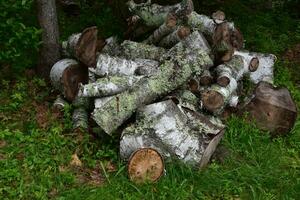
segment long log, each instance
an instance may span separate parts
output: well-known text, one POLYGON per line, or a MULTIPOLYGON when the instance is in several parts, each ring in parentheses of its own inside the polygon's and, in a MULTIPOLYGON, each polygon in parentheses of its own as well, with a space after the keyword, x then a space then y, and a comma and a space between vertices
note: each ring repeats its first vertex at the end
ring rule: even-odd
POLYGON ((127 40, 125 40, 121 45, 121 55, 119 55, 128 59, 141 59, 160 60, 162 56, 163 55, 167 53, 167 50, 163 48, 154 46, 155 45, 150 45, 142 43, 135 42, 127 40))
POLYGON ((133 152, 140 148, 155 148, 160 154, 166 158, 173 158, 178 159, 186 163, 202 168, 207 165, 211 156, 223 135, 223 130, 224 126, 221 124, 216 125, 207 117, 187 110, 183 111, 176 106, 172 101, 168 100, 146 106, 138 111, 138 121, 132 126, 125 129, 122 134, 120 144, 120 154, 123 159, 128 159, 132 152, 133 152))
POLYGON ((83 83, 84 84, 88 82, 88 72, 87 68, 84 67, 79 64, 76 60, 70 59, 64 59, 59 61, 53 66, 51 70, 50 75, 51 82, 55 89, 59 90, 67 100, 72 101, 74 100, 76 96, 78 91, 78 87, 79 83, 83 83))
POLYGON ((136 70, 141 67, 143 67, 145 75, 150 75, 155 71, 156 71, 159 65, 160 64, 156 61, 147 59, 139 59, 131 60, 118 57, 115 57, 104 54, 99 54, 97 60, 97 64, 94 73, 97 75, 101 77, 108 76, 125 76, 134 75, 136 70))
POLYGON ((175 16, 169 13, 165 22, 157 29, 145 40, 143 42, 147 44, 152 44, 156 45, 158 42, 162 40, 162 38, 171 33, 174 31, 175 31, 177 20, 175 16))
POLYGON ((126 76, 122 77, 114 76, 110 76, 112 77, 107 77, 98 79, 96 82, 83 85, 81 84, 78 92, 78 96, 85 97, 102 97, 115 95, 125 91, 131 88, 140 81, 143 77, 144 76, 126 76))
POLYGON ((191 52, 188 50, 189 46, 180 47, 180 45, 177 45, 170 50, 173 54, 170 60, 165 60, 159 67, 160 71, 155 75, 144 80, 129 91, 117 95, 109 102, 100 109, 95 109, 92 115, 95 121, 106 133, 111 134, 130 117, 137 108, 143 105, 148 104, 185 84, 186 82, 193 73, 201 73, 204 66, 208 65, 212 65, 212 61, 208 55, 208 54, 201 50, 191 52))

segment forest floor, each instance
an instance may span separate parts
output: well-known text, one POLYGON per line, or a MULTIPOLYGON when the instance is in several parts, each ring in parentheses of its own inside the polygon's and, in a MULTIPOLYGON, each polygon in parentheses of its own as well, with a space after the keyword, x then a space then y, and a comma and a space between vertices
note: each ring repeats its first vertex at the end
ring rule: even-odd
MULTIPOLYGON (((0 199, 299 199, 300 195, 300 120, 299 117, 294 128, 288 136, 279 138, 271 138, 267 133, 259 131, 253 124, 246 123, 243 119, 233 116, 227 120, 227 127, 225 136, 221 143, 223 155, 212 160, 211 164, 205 169, 200 171, 178 163, 166 163, 166 174, 159 182, 152 184, 137 185, 128 180, 126 170, 126 164, 119 160, 118 151, 118 138, 75 133, 71 132, 71 106, 65 109, 63 116, 52 111, 51 106, 57 95, 45 81, 34 76, 31 70, 27 70, 23 75, 16 78, 0 78, 0 199)), ((246 48, 252 51, 271 53, 277 55, 278 59, 275 69, 275 85, 288 87, 299 109, 300 103, 300 21, 291 17, 288 13, 259 10, 255 10, 238 3, 229 6, 223 5, 220 9, 224 10, 228 17, 236 23, 244 35, 246 42, 246 48)))

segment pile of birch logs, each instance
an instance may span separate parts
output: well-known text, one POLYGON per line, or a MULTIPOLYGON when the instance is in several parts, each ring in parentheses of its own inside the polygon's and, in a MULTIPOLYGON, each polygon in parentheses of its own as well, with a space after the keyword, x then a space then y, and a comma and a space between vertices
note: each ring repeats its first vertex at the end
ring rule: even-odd
POLYGON ((273 66, 276 60, 275 55, 244 51, 244 41, 242 35, 234 23, 226 20, 224 12, 220 11, 213 13, 211 17, 199 14, 193 10, 193 0, 184 0, 176 5, 164 6, 153 4, 149 1, 138 4, 132 0, 128 1, 128 8, 133 15, 132 20, 157 29, 141 42, 126 40, 121 42, 115 37, 104 39, 97 38, 97 27, 88 28, 81 33, 73 34, 67 41, 63 42, 62 49, 67 58, 60 61, 53 66, 51 73, 51 79, 54 87, 63 94, 55 101, 54 105, 61 108, 68 103, 72 104, 74 108, 73 119, 75 128, 99 130, 110 135, 121 133, 120 146, 120 156, 127 161, 136 150, 143 148, 153 148, 164 158, 178 159, 184 162, 201 168, 207 164, 224 134, 225 126, 220 119, 226 107, 237 107, 241 110, 249 112, 253 120, 257 119, 269 130, 282 134, 291 130, 296 119, 297 110, 289 92, 284 89, 278 89, 273 86, 273 66), (247 76, 253 84, 258 84, 256 91, 245 104, 240 98, 242 90, 242 79, 247 76), (94 121, 97 127, 91 127, 90 118, 94 121))

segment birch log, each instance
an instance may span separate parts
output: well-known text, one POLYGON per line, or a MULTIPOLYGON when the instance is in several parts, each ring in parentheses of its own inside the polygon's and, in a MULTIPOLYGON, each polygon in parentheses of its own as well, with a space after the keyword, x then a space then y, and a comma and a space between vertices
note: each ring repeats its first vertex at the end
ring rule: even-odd
POLYGON ((146 2, 147 3, 136 4, 133 0, 129 0, 127 4, 130 11, 141 18, 147 26, 151 26, 158 27, 164 23, 166 18, 167 18, 168 13, 174 13, 177 17, 182 18, 187 15, 191 13, 194 9, 192 0, 184 0, 180 3, 178 3, 174 5, 167 6, 163 6, 156 4, 151 4, 151 0, 146 2))
POLYGON ((188 115, 193 118, 194 122, 190 125, 190 118, 170 100, 161 102, 149 105, 138 111, 138 120, 136 124, 125 129, 122 134, 120 144, 120 154, 123 159, 128 159, 132 152, 133 152, 140 148, 154 148, 163 156, 167 158, 171 157, 201 168, 206 165, 220 140, 223 135, 222 129, 225 126, 219 127, 210 122, 208 118, 203 119, 196 117, 192 114, 188 115), (208 137, 209 134, 213 137, 208 137))
POLYGON ((112 36, 112 37, 107 38, 105 41, 106 44, 101 51, 102 54, 106 54, 112 56, 116 56, 120 54, 120 45, 118 40, 117 37, 112 36))
POLYGON ((99 54, 97 60, 97 64, 94 73, 99 76, 101 77, 108 76, 125 76, 134 75, 136 70, 141 67, 145 68, 144 69, 143 72, 139 72, 141 73, 145 73, 145 75, 151 75, 151 73, 155 73, 155 71, 157 71, 159 64, 157 61, 146 59, 140 59, 130 60, 118 57, 115 57, 104 54, 99 54))
POLYGON ((125 40, 121 45, 121 55, 119 55, 128 59, 145 59, 156 60, 160 60, 162 56, 163 55, 167 53, 167 50, 163 48, 154 46, 155 45, 150 45, 142 43, 135 42, 127 40, 125 40))
POLYGON ((223 87, 217 84, 214 84, 206 89, 204 90, 206 91, 202 92, 201 100, 204 108, 209 111, 216 115, 220 114, 231 99, 233 95, 237 88, 237 82, 234 78, 230 78, 230 83, 225 87, 223 87))
POLYGON ((152 44, 156 45, 158 42, 162 40, 162 38, 171 33, 174 31, 175 31, 177 21, 176 17, 172 14, 169 13, 165 22, 157 29, 144 41, 143 42, 147 44, 152 44))
POLYGON ((68 56, 74 57, 76 58, 84 64, 89 67, 94 67, 96 62, 96 55, 98 38, 97 37, 98 31, 97 27, 93 27, 87 28, 81 33, 74 34, 69 37, 68 40, 63 42, 62 46, 64 54, 68 56))
POLYGON ((125 91, 131 88, 140 81, 143 77, 144 76, 126 76, 122 77, 115 76, 111 77, 107 77, 98 79, 96 82, 83 85, 81 84, 79 89, 78 96, 85 97, 102 97, 115 95, 125 91))
POLYGON ((271 54, 267 54, 251 52, 243 51, 236 51, 235 50, 234 55, 238 55, 243 57, 245 65, 246 66, 248 66, 248 70, 251 72, 250 75, 250 80, 254 83, 256 84, 262 81, 273 83, 274 75, 273 76, 274 65, 277 59, 276 55, 271 54), (252 65, 256 66, 258 62, 259 66, 255 71, 253 70, 257 67, 250 66, 252 65), (252 60, 255 58, 259 59, 257 63, 257 60, 252 60))
POLYGON ((73 124, 73 128, 74 130, 79 129, 87 130, 88 128, 88 113, 86 109, 82 108, 75 108, 73 112, 72 119, 73 124))
POLYGON ((165 37, 159 42, 158 46, 160 46, 166 48, 170 48, 177 44, 179 42, 183 39, 187 37, 190 33, 190 29, 189 28, 184 26, 179 26, 178 29, 173 32, 165 37))
POLYGON ((72 59, 64 59, 59 61, 53 66, 51 70, 50 75, 51 82, 55 89, 59 90, 67 100, 72 101, 74 100, 76 96, 78 91, 78 87, 79 83, 87 83, 88 81, 88 69, 82 66, 76 61, 72 59))
POLYGON ((148 78, 142 81, 131 90, 117 95, 109 102, 100 109, 95 109, 92 115, 95 121, 106 133, 111 134, 130 117, 137 108, 143 105, 151 103, 155 100, 185 84, 186 82, 193 73, 201 73, 202 69, 201 66, 212 65, 212 61, 208 55, 208 54, 201 50, 190 52, 188 50, 188 46, 183 48, 178 48, 178 45, 169 51, 176 52, 175 48, 177 48, 177 56, 172 56, 172 60, 165 60, 159 67, 160 71, 155 75, 148 78))
POLYGON ((217 83, 221 86, 225 87, 228 85, 231 78, 235 79, 237 81, 241 79, 245 74, 250 74, 250 78, 255 84, 262 80, 272 82, 273 80, 273 66, 276 59, 275 55, 269 54, 263 54, 251 52, 235 51, 234 55, 230 61, 218 66, 217 66, 216 70, 218 78, 217 79, 217 83), (253 79, 255 76, 256 80, 253 79))

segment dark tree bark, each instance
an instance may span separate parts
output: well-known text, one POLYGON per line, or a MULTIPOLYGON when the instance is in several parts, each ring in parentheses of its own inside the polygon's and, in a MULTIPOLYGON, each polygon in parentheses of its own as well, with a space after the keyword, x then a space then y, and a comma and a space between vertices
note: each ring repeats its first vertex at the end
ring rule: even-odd
POLYGON ((42 36, 42 40, 43 44, 40 50, 40 54, 37 68, 37 72, 40 76, 49 80, 49 76, 51 68, 59 59, 60 57, 59 32, 57 14, 55 0, 37 0, 38 18, 40 26, 43 31, 42 36))

